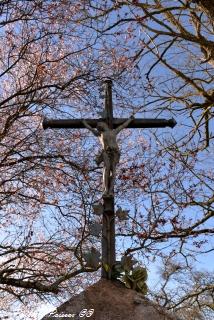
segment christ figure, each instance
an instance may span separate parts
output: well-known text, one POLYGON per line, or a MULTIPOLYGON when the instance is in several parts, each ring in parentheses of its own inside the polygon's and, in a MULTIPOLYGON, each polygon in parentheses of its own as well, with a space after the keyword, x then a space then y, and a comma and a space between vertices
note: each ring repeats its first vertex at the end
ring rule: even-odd
POLYGON ((113 196, 114 189, 114 185, 116 173, 116 167, 119 162, 120 156, 120 152, 116 137, 118 133, 129 125, 134 118, 133 114, 129 119, 115 129, 110 129, 106 122, 99 122, 96 127, 96 129, 92 128, 84 119, 83 122, 84 126, 90 130, 99 140, 102 146, 102 151, 100 155, 96 159, 96 161, 99 165, 102 161, 104 163, 103 176, 104 196, 113 196))

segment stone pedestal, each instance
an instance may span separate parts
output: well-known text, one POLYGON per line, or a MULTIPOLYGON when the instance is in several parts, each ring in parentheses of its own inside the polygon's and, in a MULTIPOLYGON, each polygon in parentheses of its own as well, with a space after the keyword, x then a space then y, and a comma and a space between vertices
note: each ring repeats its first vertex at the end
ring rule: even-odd
POLYGON ((51 314, 45 316, 42 320, 69 319, 79 320, 83 319, 98 320, 180 320, 172 315, 167 313, 162 309, 148 300, 143 295, 125 287, 120 281, 113 281, 102 279, 96 283, 60 306, 51 314))

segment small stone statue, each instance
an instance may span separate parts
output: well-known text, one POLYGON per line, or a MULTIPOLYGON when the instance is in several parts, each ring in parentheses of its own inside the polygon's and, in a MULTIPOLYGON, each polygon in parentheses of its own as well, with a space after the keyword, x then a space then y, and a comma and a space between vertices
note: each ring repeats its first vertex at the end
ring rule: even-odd
POLYGON ((98 122, 96 129, 92 128, 84 119, 83 122, 84 126, 90 130, 94 135, 98 137, 103 149, 101 154, 96 158, 96 161, 99 165, 103 161, 104 163, 103 176, 104 196, 113 196, 114 184, 116 172, 116 167, 119 162, 120 156, 120 152, 119 147, 117 143, 116 137, 118 133, 129 125, 134 118, 133 114, 130 118, 121 125, 115 129, 110 129, 107 124, 108 123, 102 122, 98 122))

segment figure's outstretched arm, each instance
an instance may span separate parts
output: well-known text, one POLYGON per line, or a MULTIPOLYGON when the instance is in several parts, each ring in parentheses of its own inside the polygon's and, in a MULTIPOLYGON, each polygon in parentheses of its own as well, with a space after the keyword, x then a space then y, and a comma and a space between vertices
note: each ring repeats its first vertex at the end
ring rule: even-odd
POLYGON ((115 129, 116 134, 117 134, 122 130, 126 128, 132 121, 134 118, 133 114, 131 117, 118 127, 115 129))
POLYGON ((99 136, 99 132, 95 129, 90 126, 85 120, 82 120, 82 122, 86 128, 90 130, 95 136, 99 136))

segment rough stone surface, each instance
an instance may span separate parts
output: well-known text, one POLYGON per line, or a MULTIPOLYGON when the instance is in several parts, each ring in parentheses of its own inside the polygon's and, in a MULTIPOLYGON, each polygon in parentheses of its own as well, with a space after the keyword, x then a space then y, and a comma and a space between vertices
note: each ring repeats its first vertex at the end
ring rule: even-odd
POLYGON ((77 295, 73 297, 59 307, 51 314, 45 316, 42 320, 69 319, 77 319, 106 320, 120 320, 124 319, 129 320, 179 320, 172 315, 167 314, 164 310, 159 308, 147 299, 141 294, 133 290, 126 288, 120 281, 112 281, 101 279, 96 283, 77 295), (93 313, 91 316, 89 312, 93 313))

